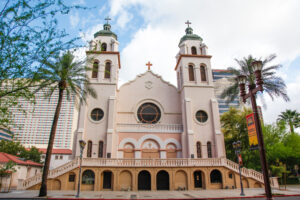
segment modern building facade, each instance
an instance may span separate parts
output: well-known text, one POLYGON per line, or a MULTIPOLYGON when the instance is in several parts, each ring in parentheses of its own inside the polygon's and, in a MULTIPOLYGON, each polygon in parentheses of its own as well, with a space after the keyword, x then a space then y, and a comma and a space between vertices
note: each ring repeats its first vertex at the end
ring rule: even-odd
MULTIPOLYGON (((111 24, 105 23, 102 31, 96 32, 87 52, 87 57, 93 61, 90 65, 93 70, 88 72, 88 76, 91 77, 91 85, 97 93, 98 99, 88 98, 86 104, 81 106, 75 139, 74 151, 75 159, 49 172, 49 189, 73 190, 77 189, 78 176, 81 176, 81 189, 93 191, 106 190, 124 190, 128 191, 147 190, 191 190, 198 189, 239 188, 238 164, 226 159, 224 140, 220 125, 218 101, 215 96, 215 92, 211 66, 211 57, 207 52, 207 48, 201 37, 193 33, 193 29, 188 26, 185 34, 179 42, 179 51, 176 57, 177 87, 163 80, 161 76, 152 72, 149 65, 146 71, 118 88, 118 75, 121 68, 117 37, 111 30, 111 24), (86 145, 83 151, 82 174, 79 174, 78 164, 81 153, 79 145, 80 140, 85 140, 86 145)), ((242 179, 245 187, 263 187, 263 177, 261 173, 243 168, 242 179)), ((41 175, 31 179, 25 180, 19 189, 36 189, 40 187, 41 175)))
MULTIPOLYGON (((20 112, 17 108, 12 108, 12 110, 16 127, 14 127, 15 133, 14 140, 18 141, 22 144, 27 147, 35 146, 38 148, 47 148, 48 142, 54 114, 58 99, 58 93, 56 90, 53 94, 50 99, 43 97, 46 91, 40 90, 35 95, 36 101, 35 105, 29 102, 21 99, 20 102, 22 106, 27 112, 26 113, 20 112)), ((62 104, 60 115, 57 128, 56 135, 54 143, 54 148, 68 149, 72 149, 73 141, 73 134, 76 128, 77 124, 77 110, 75 106, 74 99, 68 100, 65 97, 62 104)))
POLYGON ((235 78, 233 74, 228 70, 217 69, 213 69, 212 71, 214 84, 215 90, 215 95, 217 99, 219 106, 219 110, 220 114, 224 114, 223 113, 228 111, 230 107, 240 108, 240 101, 239 97, 235 98, 233 101, 229 102, 227 102, 227 100, 223 98, 221 98, 221 95, 224 90, 225 89, 229 87, 233 84, 232 79, 235 78))
POLYGON ((5 129, 7 128, 1 128, 0 126, 0 140, 12 141, 14 134, 15 133, 11 130, 5 129))

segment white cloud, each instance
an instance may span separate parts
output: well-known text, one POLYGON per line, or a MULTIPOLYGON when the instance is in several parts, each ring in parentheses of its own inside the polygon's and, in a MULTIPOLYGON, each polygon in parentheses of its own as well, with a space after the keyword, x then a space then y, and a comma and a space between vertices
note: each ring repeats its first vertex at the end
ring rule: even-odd
POLYGON ((85 3, 85 0, 78 0, 74 2, 73 5, 85 5, 86 1, 85 3))
MULTIPOLYGON (((132 15, 132 7, 138 7, 137 16, 142 16, 146 24, 136 32, 133 38, 121 53, 122 70, 120 72, 120 80, 125 81, 133 78, 138 74, 144 72, 146 68, 145 64, 149 59, 153 64, 152 70, 163 76, 163 78, 171 82, 176 85, 176 78, 174 70, 175 62, 175 57, 178 50, 178 43, 180 39, 184 34, 185 27, 184 23, 188 18, 192 23, 192 27, 195 33, 201 36, 209 49, 209 54, 212 55, 212 68, 226 68, 229 66, 236 66, 233 58, 241 58, 250 54, 256 57, 264 57, 272 53, 276 53, 278 57, 275 62, 280 63, 284 63, 283 71, 287 70, 287 65, 300 55, 300 42, 299 38, 300 32, 300 25, 298 21, 300 14, 297 9, 300 7, 300 2, 296 0, 289 0, 285 1, 277 0, 246 0, 242 1, 234 0, 229 0, 225 1, 221 0, 210 1, 198 0, 183 1, 165 0, 156 0, 152 1, 144 0, 113 0, 109 3, 111 7, 110 14, 117 20, 117 24, 124 27, 128 22, 128 16, 132 15)), ((274 121, 279 113, 287 108, 299 109, 299 101, 300 97, 297 91, 297 84, 300 85, 300 79, 287 84, 291 102, 287 104, 280 99, 273 102, 269 98, 265 98, 269 108, 265 111, 265 120, 269 122, 274 121)), ((284 78, 289 77, 289 74, 283 74, 284 78)))
POLYGON ((87 43, 94 38, 94 34, 99 31, 103 29, 103 24, 97 24, 88 29, 84 32, 80 32, 80 36, 84 42, 85 41, 87 43))
POLYGON ((264 120, 268 123, 275 122, 277 119, 279 114, 287 109, 296 110, 300 113, 300 97, 299 88, 300 82, 300 78, 299 75, 296 79, 291 82, 287 84, 287 91, 290 98, 290 102, 285 102, 282 98, 278 98, 273 101, 267 96, 266 97, 267 109, 262 109, 264 120))
POLYGON ((75 12, 74 16, 72 13, 69 18, 70 19, 70 23, 72 27, 73 28, 77 27, 79 23, 79 16, 78 12, 75 12))

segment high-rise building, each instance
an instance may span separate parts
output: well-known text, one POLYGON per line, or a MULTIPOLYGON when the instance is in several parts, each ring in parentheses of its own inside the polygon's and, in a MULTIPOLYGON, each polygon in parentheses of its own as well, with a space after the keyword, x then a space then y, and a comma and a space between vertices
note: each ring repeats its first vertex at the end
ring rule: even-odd
POLYGON ((230 80, 230 79, 234 78, 234 75, 228 70, 214 69, 212 70, 214 85, 215 91, 215 95, 219 104, 219 113, 222 114, 228 111, 230 107, 240 108, 240 102, 239 97, 236 97, 233 101, 227 102, 226 99, 222 98, 221 99, 221 95, 224 90, 225 89, 233 84, 230 80))
POLYGON ((13 137, 13 133, 14 134, 12 130, 9 130, 5 128, 1 128, 0 126, 0 140, 2 140, 11 141, 13 137))
MULTIPOLYGON (((35 95, 36 101, 35 105, 25 100, 20 99, 20 103, 26 112, 26 113, 21 112, 14 108, 12 110, 14 116, 15 128, 14 126, 15 134, 14 139, 18 141, 22 144, 27 147, 35 146, 39 148, 47 148, 48 142, 54 114, 56 107, 58 99, 58 91, 54 92, 51 98, 44 98, 45 91, 39 90, 35 95)), ((71 149, 72 147, 73 132, 74 132, 77 122, 77 116, 76 112, 78 112, 75 107, 75 103, 74 99, 67 100, 66 97, 64 97, 61 108, 61 110, 56 132, 54 144, 54 148, 71 149)))

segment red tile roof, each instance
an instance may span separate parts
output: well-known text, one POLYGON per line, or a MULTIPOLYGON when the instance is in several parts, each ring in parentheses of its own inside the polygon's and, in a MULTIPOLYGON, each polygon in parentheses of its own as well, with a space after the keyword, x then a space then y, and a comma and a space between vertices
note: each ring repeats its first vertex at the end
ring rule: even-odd
POLYGON ((18 157, 13 155, 2 152, 0 152, 0 163, 6 163, 10 161, 11 161, 17 164, 22 165, 39 166, 41 166, 42 168, 43 165, 39 163, 34 162, 30 160, 20 160, 22 159, 18 157))
POLYGON ((228 72, 228 73, 232 71, 225 69, 212 69, 213 72, 228 72))
MULTIPOLYGON (((72 150, 68 149, 52 149, 52 154, 67 154, 71 155, 72 154, 72 150)), ((39 151, 43 153, 44 154, 46 154, 47 149, 45 148, 39 148, 39 151)))

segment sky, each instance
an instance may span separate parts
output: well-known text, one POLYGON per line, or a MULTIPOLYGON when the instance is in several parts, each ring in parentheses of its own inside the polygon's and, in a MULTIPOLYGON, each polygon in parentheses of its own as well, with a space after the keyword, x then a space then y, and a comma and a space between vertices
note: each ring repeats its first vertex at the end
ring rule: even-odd
POLYGON ((287 86, 287 91, 291 101, 286 103, 282 98, 278 98, 273 101, 266 95, 264 95, 267 107, 263 109, 264 120, 268 123, 274 123, 281 112, 290 109, 300 111, 300 13, 300 1, 295 0, 203 0, 99 0, 75 0, 66 2, 89 7, 87 10, 75 10, 60 19, 59 26, 65 28, 70 35, 76 37, 80 36, 84 45, 93 38, 94 33, 101 30, 107 16, 111 18, 112 31, 118 35, 119 47, 121 58, 121 67, 119 80, 121 84, 133 79, 139 74, 145 72, 147 68, 145 64, 149 61, 153 64, 152 71, 160 75, 166 80, 176 85, 176 75, 174 69, 176 62, 175 57, 179 50, 178 45, 180 39, 185 33, 187 19, 192 22, 191 26, 196 34, 202 37, 204 42, 208 47, 208 54, 212 56, 212 69, 225 69, 229 67, 237 67, 234 59, 241 59, 251 54, 257 58, 263 58, 271 54, 276 54, 277 58, 270 64, 281 64, 282 68, 277 73, 283 78, 287 86))

